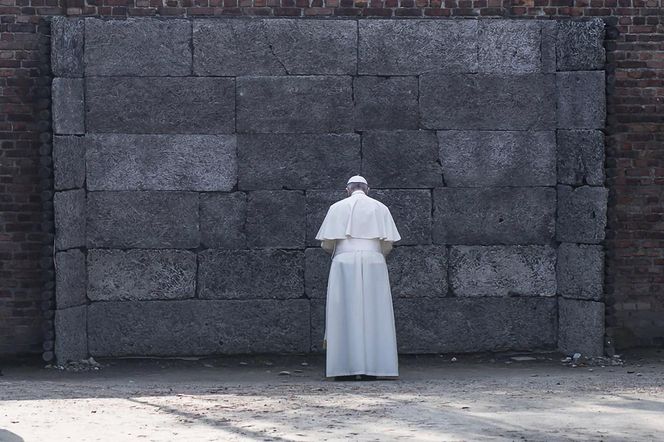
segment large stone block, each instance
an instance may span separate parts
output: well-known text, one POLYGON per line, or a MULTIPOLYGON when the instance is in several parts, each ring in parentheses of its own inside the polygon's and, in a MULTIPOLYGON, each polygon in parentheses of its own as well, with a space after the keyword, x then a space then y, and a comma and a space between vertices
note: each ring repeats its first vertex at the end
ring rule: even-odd
POLYGON ((183 300, 179 301, 142 301, 94 303, 89 308, 89 351, 94 357, 194 355, 295 352, 307 352, 310 347, 310 316, 308 300, 183 300))
POLYGON ((417 129, 419 121, 418 108, 418 77, 393 77, 361 76, 353 78, 353 87, 355 128, 361 130, 384 129, 417 129))
POLYGON ((88 357, 87 322, 87 305, 78 306, 55 311, 55 356, 59 364, 64 364, 70 361, 78 361, 88 357))
POLYGON ((83 134, 85 130, 84 101, 84 80, 81 78, 54 78, 52 82, 52 112, 53 128, 54 134, 83 134))
POLYGON ((445 246, 400 246, 394 248, 390 254, 386 257, 391 285, 391 292, 394 297, 414 297, 418 298, 441 297, 446 296, 448 292, 447 268, 448 264, 448 255, 445 246))
POLYGON ((247 211, 247 195, 241 191, 231 193, 205 193, 200 195, 200 220, 201 242, 204 247, 214 248, 241 249, 246 246, 246 239, 244 229, 247 211))
POLYGON ((122 250, 90 249, 87 256, 88 282, 88 297, 93 301, 145 300, 193 298, 195 294, 195 287, 197 266, 195 253, 182 250, 122 250))
POLYGON ((54 185, 55 190, 62 190, 83 187, 85 179, 85 138, 74 136, 55 136, 53 139, 53 149, 54 185))
POLYGON ((82 77, 84 72, 83 54, 84 46, 84 19, 78 18, 71 18, 63 16, 53 16, 51 19, 51 69, 55 77, 82 77))
POLYGON ((360 136, 356 134, 247 134, 238 136, 239 188, 243 190, 270 189, 282 189, 343 188, 348 178, 360 171, 360 136))
POLYGON ((297 191, 277 190, 273 191, 256 191, 248 193, 247 214, 245 229, 248 246, 253 247, 304 248, 305 236, 305 198, 303 192, 297 191))
POLYGON ((441 167, 438 162, 439 154, 438 142, 434 131, 372 131, 363 133, 362 138, 362 172, 370 182, 370 186, 380 188, 430 188, 443 186, 443 177, 441 167))
POLYGON ((53 201, 54 209, 55 233, 55 250, 61 250, 85 246, 86 238, 86 195, 84 189, 77 189, 60 192, 55 192, 53 201))
POLYGON ((574 189, 567 186, 558 186, 558 205, 556 235, 556 239, 561 242, 600 243, 605 237, 605 230, 607 218, 608 189, 601 187, 593 187, 585 186, 574 189))
POLYGON ((295 133, 318 132, 352 132, 353 126, 352 91, 351 76, 294 76, 292 77, 241 77, 237 79, 237 131, 247 133, 295 133))
POLYGON ((594 357, 603 355, 604 335, 604 322, 605 312, 604 303, 590 301, 559 298, 559 318, 558 349, 565 354, 581 353, 583 356, 594 357))
POLYGON ((85 76, 183 76, 190 75, 192 71, 191 33, 191 21, 178 19, 129 18, 125 20, 107 20, 95 18, 86 18, 85 29, 85 76))
POLYGON ((87 247, 142 248, 193 248, 199 246, 198 211, 198 194, 193 192, 169 192, 149 191, 127 192, 88 192, 87 221, 88 230, 87 239, 87 247))
POLYGON ((556 296, 556 251, 552 247, 535 245, 517 246, 455 246, 451 248, 449 274, 451 287, 454 294, 460 297, 473 297, 496 296, 500 297, 517 296, 556 296))
POLYGON ((564 297, 599 301, 603 299, 604 269, 604 253, 601 245, 583 245, 568 243, 561 243, 558 249, 557 266, 557 281, 558 293, 564 297))
POLYGON ((551 350, 556 344, 557 315, 555 298, 510 297, 475 299, 454 298, 398 299, 394 303, 398 348, 401 353, 476 352, 484 351, 525 350, 551 350))
POLYGON ((330 206, 335 203, 347 197, 345 190, 341 189, 337 191, 327 190, 317 191, 319 190, 306 190, 306 246, 320 246, 320 242, 314 239, 325 217, 330 206))
POLYGON ((289 75, 326 74, 333 75, 352 74, 356 73, 357 27, 356 22, 337 20, 266 19, 233 19, 195 20, 193 37, 194 55, 194 72, 198 75, 220 75, 231 76, 254 75, 289 75))
POLYGON ((56 305, 57 309, 63 309, 82 305, 86 303, 86 276, 85 255, 80 249, 73 249, 69 250, 55 253, 55 279, 56 305))
POLYGON ((305 291, 308 298, 313 299, 317 298, 322 299, 326 299, 329 272, 331 264, 331 255, 321 248, 307 248, 305 251, 305 291))
POLYGON ((95 134, 86 136, 87 189, 92 190, 172 190, 227 191, 233 189, 237 181, 236 139, 234 135, 173 135, 117 134, 95 134))
POLYGON ((432 239, 431 234, 431 192, 428 190, 414 190, 397 189, 393 190, 372 190, 369 195, 386 205, 389 209, 393 217, 398 230, 402 238, 397 244, 401 246, 406 245, 414 245, 431 244, 432 239))
POLYGON ((88 132, 205 134, 233 133, 235 129, 235 80, 230 78, 122 77, 87 77, 86 82, 86 119, 88 132))
POLYGON ((558 27, 557 21, 540 21, 542 36, 541 48, 542 64, 542 70, 547 73, 556 71, 556 43, 558 27))
POLYGON ((198 297, 202 299, 278 299, 301 298, 304 294, 304 253, 300 251, 266 250, 222 250, 211 249, 200 252, 199 257, 198 286, 198 297))
POLYGON ((555 112, 555 76, 551 74, 521 74, 509 75, 428 73, 420 76, 420 104, 421 126, 430 129, 474 129, 497 130, 535 130, 552 129, 556 127, 555 112))
POLYGON ((310 333, 311 339, 311 352, 324 352, 323 343, 325 335, 325 322, 326 308, 324 299, 312 299, 310 302, 310 311, 311 329, 310 333))
POLYGON ((433 71, 448 72, 476 72, 478 68, 477 21, 473 20, 380 20, 362 20, 358 22, 359 28, 358 73, 363 74, 388 75, 415 75, 433 71))
POLYGON ((605 90, 605 71, 580 71, 578 72, 560 72, 556 73, 557 93, 557 119, 559 128, 568 129, 602 129, 605 124, 606 109, 605 90))
POLYGON ((557 69, 563 71, 584 70, 603 69, 605 61, 605 51, 603 45, 605 30, 605 25, 602 19, 599 18, 588 21, 560 21, 558 25, 557 42, 556 46, 557 50, 557 69))
POLYGON ((438 140, 440 151, 440 160, 446 185, 454 187, 513 186, 544 186, 556 184, 556 145, 555 132, 551 131, 438 131, 438 140))
POLYGON ((553 239, 555 230, 556 198, 556 189, 539 187, 535 188, 503 187, 499 188, 440 188, 434 190, 434 203, 433 226, 434 243, 443 244, 478 245, 501 244, 547 244, 553 239))
POLYGON ((558 182, 562 184, 577 185, 587 184, 597 186, 603 185, 605 177, 604 166, 604 134, 597 130, 558 130, 557 135, 557 145, 558 149, 557 162, 558 182))
POLYGON ((537 21, 507 20, 479 20, 478 27, 479 72, 502 73, 525 73, 542 72, 545 62, 543 55, 554 55, 543 51, 542 25, 537 21))

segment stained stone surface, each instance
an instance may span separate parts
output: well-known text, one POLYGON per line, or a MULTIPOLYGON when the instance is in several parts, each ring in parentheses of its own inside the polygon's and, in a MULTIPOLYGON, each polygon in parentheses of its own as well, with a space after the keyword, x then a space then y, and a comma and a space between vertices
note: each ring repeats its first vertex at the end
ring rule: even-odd
POLYGON ((604 134, 597 130, 559 130, 557 133, 558 153, 557 166, 558 182, 562 184, 577 185, 588 185, 599 186, 603 185, 605 177, 604 166, 605 155, 604 150, 604 134))
POLYGON ((234 19, 194 20, 194 70, 196 75, 286 75, 329 74, 334 75, 355 74, 357 61, 357 24, 353 21, 332 20, 270 19, 234 19))
POLYGON ((301 189, 334 188, 343 189, 349 177, 358 173, 360 166, 360 135, 351 134, 246 134, 238 135, 239 188, 243 190, 268 189, 301 189))
POLYGON ((476 72, 478 68, 477 50, 477 21, 472 20, 358 20, 359 30, 358 73, 374 75, 415 75, 433 71, 448 72, 476 72))
POLYGON ((330 133, 352 132, 353 126, 352 79, 348 76, 280 76, 276 77, 239 77, 237 81, 237 132, 242 133, 330 133))
POLYGON ((247 216, 245 227, 247 242, 249 247, 304 248, 305 236, 305 200, 304 193, 300 191, 274 190, 276 191, 262 190, 248 193, 247 216))
POLYGON ((516 246, 453 246, 450 251, 449 271, 450 283, 454 295, 461 297, 472 297, 495 296, 501 297, 516 296, 556 296, 556 250, 549 246, 530 245, 526 246, 514 245, 516 246))
POLYGON ((557 69, 563 71, 603 69, 605 61, 605 51, 603 46, 603 42, 605 33, 605 25, 602 19, 597 18, 589 21, 574 21, 570 20, 560 21, 558 25, 557 40, 556 44, 557 52, 557 69))
POLYGON ((203 247, 233 249, 243 249, 246 245, 245 224, 247 213, 247 196, 244 192, 221 193, 214 192, 200 195, 200 219, 201 241, 203 247))
POLYGON ((572 242, 598 244, 605 238, 605 230, 607 219, 606 211, 608 199, 608 188, 584 186, 573 189, 568 186, 560 185, 558 189, 558 202, 556 234, 556 240, 563 242, 572 242))
POLYGON ((421 125, 428 129, 520 130, 537 130, 552 129, 556 128, 555 111, 555 77, 551 74, 454 74, 431 73, 420 76, 420 105, 421 125))
POLYGON ((448 256, 446 248, 442 246, 399 246, 394 248, 386 258, 391 285, 392 297, 425 298, 446 296, 448 292, 448 282, 447 278, 448 256))
POLYGON ((62 250, 77 247, 83 247, 86 243, 86 192, 82 189, 76 189, 59 192, 55 192, 54 197, 55 245, 55 250, 62 250))
POLYGON ((330 206, 336 202, 341 200, 347 197, 346 191, 342 189, 338 190, 310 190, 306 191, 305 205, 306 215, 306 245, 319 247, 320 243, 315 237, 325 217, 330 206))
POLYGON ((603 297, 604 269, 604 254, 602 246, 567 243, 561 243, 558 249, 557 262, 557 281, 558 293, 564 297, 571 298, 601 301, 603 297))
POLYGON ((438 159, 438 144, 435 132, 431 131, 369 131, 362 134, 362 173, 371 179, 370 186, 378 188, 430 188, 443 186, 442 172, 438 159))
POLYGON ((82 305, 86 303, 86 276, 85 255, 80 249, 69 249, 71 250, 62 251, 55 253, 55 261, 56 279, 55 283, 56 301, 56 309, 62 309, 82 305))
POLYGON ((53 130, 54 134, 83 134, 85 130, 84 101, 84 80, 81 78, 54 78, 52 84, 52 108, 53 130))
POLYGON ((86 136, 87 189, 92 190, 185 190, 208 191, 231 191, 237 183, 236 139, 234 135, 182 135, 114 134, 96 134, 86 136))
POLYGON ((434 201, 433 229, 434 243, 441 244, 476 245, 507 244, 548 244, 553 238, 555 233, 556 199, 556 192, 554 188, 537 187, 527 188, 519 187, 451 188, 436 188, 433 193, 434 201))
POLYGON ((91 356, 175 356, 192 355, 300 352, 308 351, 310 340, 309 301, 297 299, 281 300, 200 300, 107 302, 90 304, 88 312, 89 326, 89 348, 91 356))
POLYGON ((395 244, 400 245, 422 245, 431 243, 431 192, 428 190, 418 190, 397 189, 393 190, 378 190, 370 191, 370 196, 386 205, 392 215, 398 230, 401 236, 401 240, 395 244))
POLYGON ((602 129, 605 124, 606 107, 605 92, 605 71, 579 71, 577 72, 557 72, 556 77, 557 99, 557 113, 558 127, 566 129, 602 129))
POLYGON ((325 299, 314 299, 310 301, 310 313, 311 329, 310 333, 311 337, 311 352, 324 352, 323 346, 323 342, 325 334, 325 299))
POLYGON ((69 361, 78 361, 88 357, 87 312, 87 306, 83 305, 64 309, 59 309, 55 311, 55 354, 58 364, 64 364, 69 361))
POLYGON ((86 82, 86 115, 87 131, 91 133, 153 133, 210 134, 232 133, 235 129, 235 80, 230 78, 122 77, 87 77, 86 82))
POLYGON ((440 161, 446 185, 452 187, 517 186, 550 186, 556 184, 556 136, 554 131, 438 131, 438 141, 440 152, 440 161))
POLYGON ((307 297, 311 299, 317 298, 324 299, 326 298, 328 279, 332 256, 320 247, 315 247, 305 249, 305 266, 304 270, 305 280, 305 292, 307 297))
POLYGON ((146 191, 124 192, 88 192, 87 219, 87 247, 138 248, 192 248, 199 246, 198 209, 198 194, 194 192, 168 192, 146 191))
POLYGON ((560 298, 558 306, 559 310, 558 350, 569 355, 577 352, 587 357, 602 356, 604 339, 604 322, 605 308, 604 303, 591 301, 560 298))
POLYGON ((419 120, 418 107, 418 80, 416 76, 408 77, 359 76, 353 79, 353 87, 355 128, 360 130, 383 129, 417 129, 419 120))
POLYGON ((54 186, 55 190, 62 190, 83 187, 85 179, 85 138, 76 136, 55 136, 53 139, 53 150, 52 154, 53 158, 54 176, 54 186))
POLYGON ((193 252, 182 250, 124 250, 90 249, 87 256, 88 282, 87 293, 91 301, 149 300, 194 298, 195 293, 196 265, 196 256, 193 252))
POLYGON ((107 20, 95 18, 86 18, 85 27, 85 76, 183 76, 190 75, 192 70, 191 35, 191 21, 182 19, 154 20, 146 20, 139 18, 129 18, 125 20, 107 20))
POLYGON ((478 21, 479 72, 506 72, 523 73, 542 72, 544 63, 542 47, 544 42, 542 36, 542 28, 539 21, 524 22, 513 20, 482 20, 478 21))
POLYGON ((84 48, 84 19, 80 18, 71 18, 63 16, 52 16, 51 21, 51 70, 54 76, 59 77, 82 77, 84 73, 83 52, 84 48))

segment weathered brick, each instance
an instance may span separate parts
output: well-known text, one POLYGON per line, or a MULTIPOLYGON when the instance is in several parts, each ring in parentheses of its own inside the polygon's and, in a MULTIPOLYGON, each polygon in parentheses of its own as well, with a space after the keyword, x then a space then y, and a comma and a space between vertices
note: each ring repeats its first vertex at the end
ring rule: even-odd
POLYGON ((52 155, 54 171, 54 186, 55 190, 62 190, 83 187, 85 179, 85 138, 74 136, 55 136, 53 139, 53 151, 52 155))
POLYGON ((557 72, 556 77, 557 99, 557 119, 559 128, 568 129, 602 129, 605 124, 606 107, 605 92, 605 71, 579 71, 577 72, 557 72))
POLYGON ((62 250, 72 248, 85 246, 86 232, 86 195, 83 189, 75 189, 55 193, 53 202, 54 208, 55 232, 55 246, 56 250, 62 250))
POLYGON ((604 253, 601 245, 584 245, 568 243, 563 243, 558 247, 557 264, 557 281, 558 293, 564 297, 599 301, 603 299, 604 267, 604 253))
POLYGON ((51 18, 51 69, 55 77, 82 77, 84 72, 83 54, 84 40, 84 20, 80 18, 73 18, 61 16, 55 16, 51 18))
POLYGON ((418 104, 418 77, 393 77, 361 76, 353 79, 354 116, 356 129, 364 130, 381 129, 417 129, 419 121, 418 104))
POLYGON ((494 73, 530 73, 543 71, 541 24, 537 21, 499 20, 479 20, 478 25, 478 62, 479 72, 494 73))
POLYGON ((55 315, 55 354, 58 364, 64 364, 69 361, 78 361, 88 357, 87 324, 87 306, 82 305, 80 306, 56 310, 55 315))
POLYGON ((54 78, 52 84, 52 104, 53 130, 55 134, 83 134, 85 130, 84 103, 84 80, 80 78, 54 78))
POLYGON ((305 234, 305 198, 303 192, 280 190, 271 191, 256 191, 248 193, 247 214, 245 229, 248 246, 253 247, 304 248, 305 234))
POLYGON ((558 202, 556 236, 557 240, 562 242, 599 243, 604 239, 607 220, 607 211, 608 189, 601 187, 593 187, 585 186, 574 189, 568 186, 560 185, 558 189, 558 202))
POLYGON ((604 303, 582 300, 559 298, 559 318, 558 349, 565 354, 581 353, 583 356, 592 357, 603 355, 604 337, 604 316, 605 312, 604 303))
POLYGON ((448 255, 445 247, 437 246, 397 246, 386 257, 391 285, 392 297, 425 298, 446 296, 448 292, 448 282, 447 277, 448 255))
POLYGON ((72 249, 70 250, 57 252, 55 255, 55 276, 56 308, 61 309, 82 305, 86 303, 86 276, 85 255, 80 249, 72 249))
POLYGON ((563 71, 584 70, 603 69, 605 61, 604 39, 605 31, 605 25, 603 20, 598 18, 588 21, 575 21, 567 20, 558 22, 557 45, 557 69, 563 71))
POLYGON ((557 163, 558 182, 562 184, 579 185, 584 184, 598 186, 603 185, 605 177, 604 164, 605 157, 604 152, 604 135, 601 131, 579 130, 558 130, 557 135, 557 146, 558 150, 557 163))
POLYGON ((201 242, 204 247, 214 248, 241 249, 246 246, 246 239, 244 229, 247 211, 247 195, 241 191, 231 193, 205 193, 200 195, 200 220, 201 242))
POLYGON ((428 190, 417 190, 396 189, 392 190, 372 190, 369 195, 384 204, 389 208, 401 237, 397 245, 401 246, 408 245, 416 245, 431 244, 431 192, 428 190))

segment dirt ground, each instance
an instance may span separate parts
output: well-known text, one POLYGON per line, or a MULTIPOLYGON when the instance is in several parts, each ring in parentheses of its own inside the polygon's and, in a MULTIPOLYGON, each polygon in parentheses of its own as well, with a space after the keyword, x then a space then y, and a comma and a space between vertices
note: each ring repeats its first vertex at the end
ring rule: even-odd
POLYGON ((16 361, 3 364, 0 380, 0 442, 85 441, 312 441, 340 440, 385 441, 395 440, 444 441, 524 440, 531 441, 664 441, 664 349, 623 355, 624 366, 571 366, 560 361, 560 355, 537 355, 536 360, 516 361, 513 355, 458 355, 453 363, 451 355, 400 358, 400 380, 339 382, 323 380, 323 359, 309 356, 234 358, 190 360, 127 360, 101 361, 101 370, 74 372, 43 368, 43 364, 16 361))

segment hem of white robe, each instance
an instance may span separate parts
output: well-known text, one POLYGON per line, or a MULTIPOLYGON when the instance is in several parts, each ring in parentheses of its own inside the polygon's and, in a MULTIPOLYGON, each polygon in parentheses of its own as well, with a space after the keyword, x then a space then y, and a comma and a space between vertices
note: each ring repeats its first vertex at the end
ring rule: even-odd
POLYGON ((355 371, 351 371, 341 372, 330 374, 326 374, 326 377, 346 376, 359 375, 364 375, 393 377, 397 377, 399 376, 398 372, 382 372, 371 370, 357 370, 355 371))

